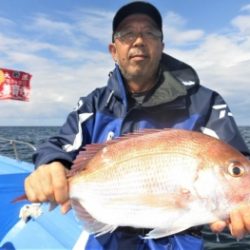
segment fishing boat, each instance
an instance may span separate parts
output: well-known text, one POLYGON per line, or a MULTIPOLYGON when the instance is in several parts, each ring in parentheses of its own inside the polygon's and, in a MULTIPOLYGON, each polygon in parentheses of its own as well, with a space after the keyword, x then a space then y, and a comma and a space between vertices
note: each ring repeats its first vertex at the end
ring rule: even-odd
POLYGON ((4 250, 33 249, 78 249, 79 241, 79 237, 81 236, 82 228, 81 224, 76 219, 76 218, 71 210, 65 215, 61 214, 59 207, 55 208, 53 211, 49 211, 49 204, 44 204, 34 203, 32 204, 27 201, 17 202, 13 203, 13 200, 24 193, 24 180, 34 169, 34 165, 25 161, 20 160, 17 151, 16 145, 22 143, 26 144, 32 150, 36 150, 34 146, 26 142, 14 140, 9 140, 4 138, 0 138, 0 143, 10 143, 13 147, 15 154, 15 158, 0 155, 0 238, 0 249, 4 250))

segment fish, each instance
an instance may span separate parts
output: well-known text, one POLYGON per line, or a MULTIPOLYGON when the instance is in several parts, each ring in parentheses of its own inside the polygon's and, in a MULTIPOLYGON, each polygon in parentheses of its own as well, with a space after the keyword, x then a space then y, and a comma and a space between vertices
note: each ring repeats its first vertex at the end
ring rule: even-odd
POLYGON ((155 239, 178 233, 194 226, 209 224, 218 220, 224 220, 228 218, 230 212, 242 204, 250 203, 250 162, 244 155, 228 144, 220 140, 198 132, 179 129, 151 129, 125 135, 102 144, 91 144, 86 146, 76 158, 69 174, 69 194, 72 207, 77 217, 83 224, 86 231, 97 236, 111 232, 120 227, 144 228, 149 230, 145 238, 155 239))

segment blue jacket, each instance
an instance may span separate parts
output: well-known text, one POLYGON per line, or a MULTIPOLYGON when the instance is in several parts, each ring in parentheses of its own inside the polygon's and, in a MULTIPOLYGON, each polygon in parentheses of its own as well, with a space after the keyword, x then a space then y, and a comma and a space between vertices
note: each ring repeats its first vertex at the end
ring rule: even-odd
MULTIPOLYGON (((48 163, 55 160, 59 160, 69 167, 76 156, 80 148, 86 144, 104 142, 125 133, 144 128, 179 128, 200 131, 218 138, 232 145, 246 155, 250 155, 248 149, 241 136, 227 104, 219 94, 211 90, 200 85, 198 76, 194 70, 188 65, 164 53, 161 61, 158 81, 154 89, 147 95, 142 103, 135 103, 128 94, 125 86, 118 65, 110 75, 107 86, 95 90, 87 96, 80 98, 77 108, 69 114, 66 123, 62 126, 58 135, 51 138, 45 143, 40 146, 34 157, 34 161, 37 166, 48 163)), ((90 237, 87 249, 101 249, 104 244, 106 249, 123 249, 121 246, 117 248, 117 244, 123 244, 127 242, 124 249, 161 249, 160 245, 177 244, 174 249, 201 249, 202 245, 201 241, 194 237, 190 243, 190 236, 176 236, 156 241, 144 241, 138 236, 134 236, 134 240, 126 241, 127 237, 124 233, 118 232, 97 239, 90 237), (183 237, 187 237, 191 247, 187 248, 185 238, 184 243, 182 241, 183 237), (99 248, 91 244, 98 244, 99 248), (142 247, 143 243, 145 248, 142 247)))

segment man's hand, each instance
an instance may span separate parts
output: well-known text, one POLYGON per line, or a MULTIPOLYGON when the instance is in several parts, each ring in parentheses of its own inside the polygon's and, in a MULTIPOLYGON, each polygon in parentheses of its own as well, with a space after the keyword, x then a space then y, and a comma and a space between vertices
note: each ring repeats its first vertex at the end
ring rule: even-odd
POLYGON ((210 225, 211 230, 216 233, 219 233, 224 230, 225 227, 228 226, 230 231, 232 235, 233 236, 238 239, 242 239, 246 234, 250 232, 250 205, 244 205, 234 210, 230 213, 230 217, 228 221, 227 222, 223 221, 218 221, 210 225))
POLYGON ((52 162, 52 163, 40 166, 32 173, 25 179, 25 190, 28 200, 32 202, 46 202, 44 201, 60 204, 62 213, 66 213, 70 209, 70 205, 68 193, 68 182, 66 177, 66 173, 67 169, 63 165, 62 163, 58 162, 52 162))

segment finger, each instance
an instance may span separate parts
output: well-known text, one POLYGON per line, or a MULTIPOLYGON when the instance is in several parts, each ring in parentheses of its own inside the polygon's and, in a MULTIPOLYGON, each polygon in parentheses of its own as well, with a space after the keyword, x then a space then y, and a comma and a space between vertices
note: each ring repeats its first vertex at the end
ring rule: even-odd
POLYGON ((39 186, 41 190, 41 191, 46 198, 46 201, 55 202, 55 198, 54 193, 52 179, 49 165, 46 165, 39 167, 39 186))
POLYGON ((40 187, 37 183, 37 176, 36 172, 33 172, 32 174, 25 179, 24 188, 25 186, 25 192, 29 201, 34 202, 41 202, 46 201, 46 197, 43 193, 40 187))
POLYGON ((37 196, 35 190, 32 188, 30 178, 32 177, 28 176, 25 180, 24 185, 25 193, 27 197, 28 200, 32 202, 36 202, 37 200, 37 196))
POLYGON ((71 204, 69 199, 68 201, 67 201, 61 205, 61 211, 64 215, 65 214, 71 209, 71 204))
POLYGON ((248 233, 249 231, 250 233, 250 208, 249 206, 246 206, 242 207, 240 211, 242 219, 243 219, 245 231, 246 229, 248 233))
POLYGON ((224 221, 217 221, 215 222, 210 225, 210 229, 215 233, 219 233, 223 231, 227 225, 228 224, 224 221))
POLYGON ((60 204, 62 204, 68 200, 69 199, 68 194, 68 182, 66 177, 66 173, 65 169, 62 164, 54 164, 53 167, 53 171, 52 169, 51 175, 53 186, 55 201, 60 204))
POLYGON ((244 236, 246 231, 245 230, 244 222, 239 209, 235 210, 233 210, 230 214, 230 218, 231 222, 229 228, 231 232, 232 236, 236 237, 238 239, 242 239, 244 236))

